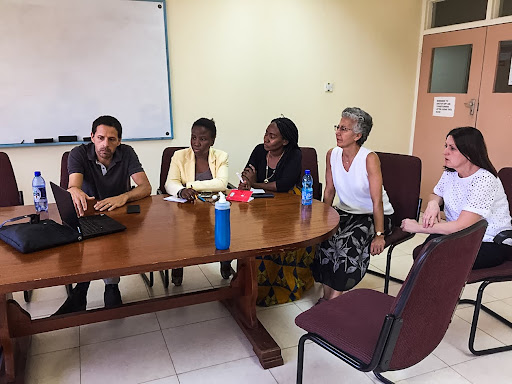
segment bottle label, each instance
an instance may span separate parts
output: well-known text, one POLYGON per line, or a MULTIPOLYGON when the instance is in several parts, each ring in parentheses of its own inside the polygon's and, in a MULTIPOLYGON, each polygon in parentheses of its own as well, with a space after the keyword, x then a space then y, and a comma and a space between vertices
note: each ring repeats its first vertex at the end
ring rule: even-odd
POLYGON ((46 198, 46 191, 45 187, 33 187, 33 192, 34 202, 37 203, 42 199, 45 200, 46 198))
POLYGON ((312 203, 313 196, 313 192, 312 188, 303 188, 302 191, 302 204, 305 205, 311 205, 312 203))

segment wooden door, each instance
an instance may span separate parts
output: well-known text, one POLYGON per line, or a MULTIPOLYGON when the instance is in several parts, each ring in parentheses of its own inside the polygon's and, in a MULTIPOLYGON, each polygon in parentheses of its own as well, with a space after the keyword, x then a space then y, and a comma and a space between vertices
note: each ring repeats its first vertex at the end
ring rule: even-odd
MULTIPOLYGON (((446 134, 453 128, 463 126, 476 126, 477 108, 486 35, 486 27, 424 36, 420 72, 417 111, 413 147, 413 154, 422 160, 422 172, 421 195, 425 204, 435 185, 439 179, 443 170, 443 151, 446 134), (468 74, 466 80, 467 89, 448 89, 437 93, 438 88, 443 88, 443 81, 447 84, 452 80, 448 77, 441 81, 433 75, 434 58, 436 49, 441 48, 451 48, 455 49, 469 47, 468 57, 470 60, 466 69, 468 74), (447 117, 433 116, 434 101, 435 97, 455 97, 453 117, 447 117), (475 100, 475 107, 472 114, 468 106, 471 100, 475 100), (437 87, 432 87, 435 82, 437 87)), ((455 71, 455 75, 459 75, 461 71, 455 71)), ((442 51, 437 49, 437 53, 442 51)))
POLYGON ((505 166, 512 167, 512 73, 510 68, 512 59, 512 22, 488 27, 485 49, 480 94, 479 107, 476 127, 482 132, 486 141, 490 158, 497 170, 505 166))

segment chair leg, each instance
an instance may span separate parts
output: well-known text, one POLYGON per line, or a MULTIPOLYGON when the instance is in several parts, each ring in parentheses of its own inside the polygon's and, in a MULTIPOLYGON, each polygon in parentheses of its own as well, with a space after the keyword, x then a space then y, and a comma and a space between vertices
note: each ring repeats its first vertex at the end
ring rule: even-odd
POLYGON ((307 339, 307 334, 302 336, 299 340, 298 349, 297 373, 296 384, 302 384, 303 378, 303 372, 304 352, 304 344, 307 339))
MULTIPOLYGON (((160 273, 163 283, 164 287, 167 288, 169 287, 169 270, 163 270, 165 271, 160 271, 160 273)), ((180 284, 178 285, 181 285, 181 281, 180 284)))
POLYGON ((368 269, 367 272, 372 275, 381 277, 385 279, 384 292, 384 293, 388 294, 389 288, 389 282, 391 281, 403 284, 404 280, 399 279, 394 277, 390 275, 391 261, 392 252, 395 246, 396 245, 391 245, 389 248, 387 255, 386 270, 385 274, 372 270, 368 269))
POLYGON ((66 292, 68 297, 70 297, 71 293, 73 289, 73 285, 72 284, 68 284, 66 285, 65 286, 66 292))
POLYGON ((152 287, 154 283, 154 277, 153 272, 149 272, 149 278, 147 277, 145 273, 141 273, 140 275, 144 281, 145 283, 148 287, 152 287))
POLYGON ((393 384, 395 383, 391 381, 383 376, 382 375, 381 373, 373 371, 374 375, 383 383, 388 384, 393 384))
POLYGON ((484 290, 492 281, 483 281, 479 288, 477 295, 476 300, 466 299, 459 300, 459 303, 466 304, 471 304, 475 306, 473 316, 468 346, 470 350, 473 354, 478 356, 483 355, 492 354, 500 352, 512 350, 512 345, 486 349, 480 350, 476 350, 474 346, 480 310, 481 309, 488 313, 493 317, 512 328, 512 322, 511 322, 482 304, 482 301, 484 290))

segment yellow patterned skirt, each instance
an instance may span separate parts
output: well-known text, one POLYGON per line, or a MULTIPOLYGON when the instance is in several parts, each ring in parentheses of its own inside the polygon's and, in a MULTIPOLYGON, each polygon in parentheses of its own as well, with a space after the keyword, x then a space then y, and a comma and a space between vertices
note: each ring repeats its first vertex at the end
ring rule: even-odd
POLYGON ((315 246, 269 255, 257 257, 257 269, 258 291, 257 305, 262 306, 269 306, 299 300, 305 291, 313 286, 314 281, 310 267, 313 261, 315 252, 315 246))

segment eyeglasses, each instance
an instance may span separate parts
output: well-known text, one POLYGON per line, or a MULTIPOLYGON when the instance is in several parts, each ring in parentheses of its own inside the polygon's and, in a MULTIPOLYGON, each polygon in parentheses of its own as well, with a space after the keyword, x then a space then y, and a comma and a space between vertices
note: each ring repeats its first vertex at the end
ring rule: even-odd
POLYGON ((338 125, 334 125, 334 130, 335 132, 339 130, 340 132, 344 133, 349 131, 353 131, 352 130, 351 128, 346 128, 348 127, 338 125))

